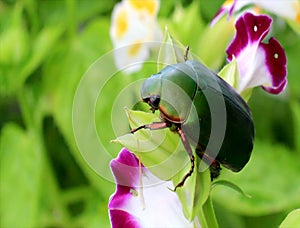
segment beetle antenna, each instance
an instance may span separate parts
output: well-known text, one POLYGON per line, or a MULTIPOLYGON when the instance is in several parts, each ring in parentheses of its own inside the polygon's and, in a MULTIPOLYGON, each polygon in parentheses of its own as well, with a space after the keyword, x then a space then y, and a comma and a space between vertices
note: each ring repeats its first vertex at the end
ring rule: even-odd
POLYGON ((189 44, 186 48, 184 57, 184 61, 187 61, 188 60, 188 56, 189 50, 190 49, 189 44))
POLYGON ((187 178, 191 176, 194 170, 195 163, 195 159, 191 148, 189 143, 182 130, 178 127, 177 131, 180 136, 181 139, 188 154, 190 158, 191 166, 191 167, 188 173, 186 173, 182 180, 176 185, 173 191, 175 192, 178 187, 182 187, 184 184, 187 178))

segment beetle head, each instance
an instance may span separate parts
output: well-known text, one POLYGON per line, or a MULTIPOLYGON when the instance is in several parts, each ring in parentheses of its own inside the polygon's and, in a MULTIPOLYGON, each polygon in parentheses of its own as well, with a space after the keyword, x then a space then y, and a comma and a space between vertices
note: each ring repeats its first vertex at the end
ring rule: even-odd
POLYGON ((161 97, 161 74, 159 73, 154 75, 153 75, 149 78, 145 80, 142 86, 141 90, 141 94, 143 101, 149 104, 151 108, 150 109, 153 113, 158 109, 161 97))
POLYGON ((158 95, 151 95, 151 96, 143 98, 143 102, 145 102, 149 104, 151 108, 150 109, 154 114, 155 110, 158 110, 158 108, 160 101, 160 96, 158 95))

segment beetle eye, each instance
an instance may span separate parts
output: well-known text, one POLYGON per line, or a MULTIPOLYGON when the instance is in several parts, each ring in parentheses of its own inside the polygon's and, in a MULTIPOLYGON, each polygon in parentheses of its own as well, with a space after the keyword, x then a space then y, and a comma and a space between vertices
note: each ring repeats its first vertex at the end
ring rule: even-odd
POLYGON ((156 109, 157 111, 158 107, 158 106, 160 102, 160 96, 158 95, 152 95, 152 96, 144 98, 143 97, 143 101, 147 103, 151 106, 150 110, 154 113, 156 109))
POLYGON ((153 108, 158 109, 158 106, 160 102, 160 96, 158 95, 154 95, 150 97, 150 102, 149 103, 153 108))

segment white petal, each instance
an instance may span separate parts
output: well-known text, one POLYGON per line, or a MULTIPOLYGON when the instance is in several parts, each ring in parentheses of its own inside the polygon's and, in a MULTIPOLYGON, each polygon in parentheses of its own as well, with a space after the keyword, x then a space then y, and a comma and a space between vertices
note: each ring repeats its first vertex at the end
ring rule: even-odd
MULTIPOLYGON (((149 13, 146 13, 145 9, 141 8, 142 10, 134 8, 131 4, 139 6, 138 2, 132 1, 123 1, 115 6, 112 15, 112 22, 110 30, 110 35, 114 46, 117 50, 114 51, 115 62, 117 67, 122 70, 126 68, 126 72, 129 73, 136 71, 140 69, 144 61, 148 58, 151 47, 150 45, 145 45, 146 42, 150 42, 156 39, 163 39, 157 35, 161 33, 156 21, 155 17, 149 13)), ((159 2, 155 5, 159 6, 159 2)))
POLYGON ((250 45, 242 52, 236 60, 240 69, 240 74, 241 76, 237 90, 240 93, 248 88, 250 88, 262 85, 271 85, 271 76, 269 75, 269 71, 267 68, 265 61, 265 53, 263 49, 259 47, 255 47, 259 45, 254 43, 254 44, 250 45))
POLYGON ((288 19, 295 20, 299 22, 300 10, 300 4, 298 0, 277 0, 273 1, 267 0, 254 0, 253 2, 264 9, 277 15, 288 19))
POLYGON ((191 223, 184 217, 181 205, 176 193, 171 191, 174 187, 171 181, 151 186, 148 184, 154 183, 158 183, 160 179, 158 179, 148 171, 143 175, 143 182, 144 188, 139 190, 144 192, 143 193, 144 200, 143 200, 140 192, 138 197, 132 197, 127 203, 123 209, 138 218, 143 228, 144 227, 193 227, 193 223, 191 223))
POLYGON ((128 74, 140 70, 144 61, 148 59, 149 55, 149 45, 138 42, 137 43, 125 46, 122 47, 114 50, 114 57, 117 68, 121 70, 125 70, 123 71, 128 74))

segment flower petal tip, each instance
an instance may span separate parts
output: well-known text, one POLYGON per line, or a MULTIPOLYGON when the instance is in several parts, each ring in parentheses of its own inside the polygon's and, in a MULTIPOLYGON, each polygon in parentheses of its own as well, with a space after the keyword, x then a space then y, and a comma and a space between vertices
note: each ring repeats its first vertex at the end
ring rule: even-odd
POLYGON ((270 93, 275 94, 277 94, 283 91, 286 86, 287 82, 287 60, 284 49, 283 48, 278 41, 274 38, 270 38, 269 43, 267 44, 261 44, 261 45, 265 52, 265 59, 267 68, 271 78, 271 86, 267 86, 263 85, 263 89, 270 93))
POLYGON ((139 175, 139 170, 138 172, 139 167, 139 163, 137 158, 129 151, 125 148, 123 148, 116 159, 112 160, 110 164, 111 169, 114 175, 115 179, 117 183, 117 186, 124 187, 130 186, 133 187, 138 185, 139 175))
POLYGON ((287 80, 285 80, 277 87, 270 87, 262 86, 263 89, 268 92, 272 94, 278 94, 282 92, 285 88, 287 84, 287 80))
POLYGON ((214 26, 226 12, 226 9, 222 6, 217 12, 214 17, 213 17, 211 21, 210 26, 214 26))
POLYGON ((119 154, 117 158, 111 161, 111 165, 113 166, 116 164, 114 163, 119 163, 130 166, 137 167, 138 167, 138 163, 139 165, 137 158, 126 148, 122 148, 122 149, 119 154))
POLYGON ((229 46, 226 51, 228 55, 228 60, 232 61, 231 60, 233 55, 237 57, 243 49, 252 44, 261 42, 262 40, 266 35, 269 31, 272 23, 272 19, 269 16, 265 15, 260 15, 256 16, 250 12, 246 12, 238 19, 235 25, 236 29, 236 35, 235 37, 229 46))

